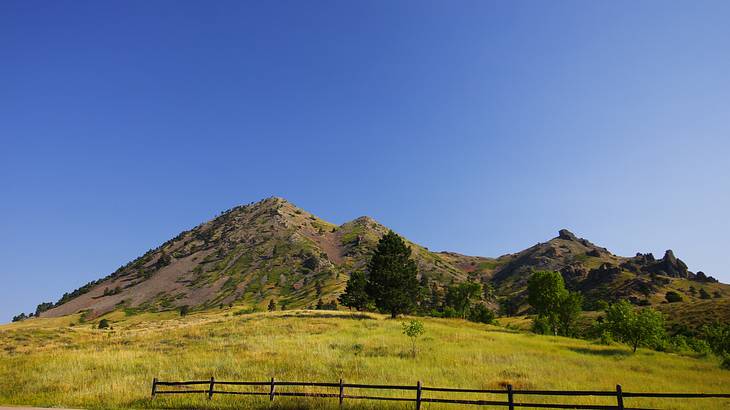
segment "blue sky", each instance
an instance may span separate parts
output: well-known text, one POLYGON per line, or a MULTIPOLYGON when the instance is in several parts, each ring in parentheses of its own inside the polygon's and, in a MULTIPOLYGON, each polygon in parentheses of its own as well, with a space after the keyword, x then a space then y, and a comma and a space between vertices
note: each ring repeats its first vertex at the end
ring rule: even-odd
POLYGON ((622 255, 671 249, 691 267, 729 282, 730 187, 730 2, 362 1, 185 2, 181 1, 57 2, 2 1, 0 7, 0 322, 106 274, 165 240, 233 206, 277 194, 336 224, 367 214, 428 248, 491 256, 516 251, 555 236, 564 227, 622 255))

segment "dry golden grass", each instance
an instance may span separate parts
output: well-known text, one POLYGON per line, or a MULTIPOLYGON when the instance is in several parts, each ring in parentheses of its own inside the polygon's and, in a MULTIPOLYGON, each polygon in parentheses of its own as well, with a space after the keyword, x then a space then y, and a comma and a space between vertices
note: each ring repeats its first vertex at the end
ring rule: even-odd
MULTIPOLYGON (((409 356, 409 342, 401 333, 400 320, 390 320, 377 314, 353 315, 343 312, 291 311, 233 316, 233 310, 194 314, 181 319, 169 313, 125 317, 121 314, 109 315, 114 330, 95 330, 90 323, 70 326, 78 317, 33 320, 0 327, 0 404, 74 407, 79 408, 192 408, 221 409, 269 407, 268 399, 217 396, 209 402, 203 395, 149 397, 152 377, 168 380, 206 379, 214 375, 219 380, 265 380, 336 381, 414 385, 419 379, 427 386, 479 388, 501 388, 510 383, 517 389, 612 389, 620 383, 625 391, 682 392, 729 392, 730 371, 720 370, 714 357, 695 358, 640 349, 635 355, 626 346, 603 346, 576 339, 539 336, 456 320, 423 318, 427 334, 419 341, 420 350, 416 359, 409 356)), ((627 405, 658 408, 699 409, 730 407, 730 400, 683 400, 627 399, 627 405)), ((276 398, 274 408, 336 408, 337 400, 290 399, 276 398)), ((413 408, 412 404, 389 405, 384 402, 352 402, 345 401, 346 408, 413 408)), ((612 404, 611 399, 587 397, 569 402, 612 404)), ((562 401, 566 399, 539 397, 531 400, 562 401)), ((424 405, 424 409, 445 408, 439 405, 424 405)), ((504 396, 484 396, 483 399, 504 399, 504 396)), ((470 407, 450 406, 456 410, 470 407)))

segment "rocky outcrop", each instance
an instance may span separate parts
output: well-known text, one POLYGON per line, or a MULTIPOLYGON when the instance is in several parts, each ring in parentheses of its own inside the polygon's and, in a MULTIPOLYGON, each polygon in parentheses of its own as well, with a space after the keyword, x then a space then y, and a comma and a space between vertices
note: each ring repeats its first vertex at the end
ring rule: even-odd
POLYGON ((706 275, 703 271, 698 271, 695 276, 694 280, 699 281, 697 282, 714 283, 718 283, 718 280, 711 276, 706 275))
POLYGON ((691 278, 694 276, 689 272, 686 264, 680 259, 676 258, 672 250, 667 250, 663 258, 655 262, 644 267, 643 271, 656 274, 680 278, 691 278))
POLYGON ((572 241, 577 241, 579 240, 573 233, 566 229, 560 229, 558 238, 560 239, 572 241))

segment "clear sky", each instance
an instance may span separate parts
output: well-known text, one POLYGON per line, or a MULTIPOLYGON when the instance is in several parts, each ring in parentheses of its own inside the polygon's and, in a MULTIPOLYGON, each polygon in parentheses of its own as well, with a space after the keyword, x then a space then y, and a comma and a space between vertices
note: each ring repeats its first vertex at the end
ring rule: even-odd
POLYGON ((622 255, 671 249, 691 267, 730 283, 730 2, 666 1, 332 1, 196 2, 172 1, 5 1, 0 7, 0 322, 105 275, 160 243, 230 207, 277 194, 335 224, 367 214, 428 248, 489 256, 516 251, 553 237, 564 227, 622 255))

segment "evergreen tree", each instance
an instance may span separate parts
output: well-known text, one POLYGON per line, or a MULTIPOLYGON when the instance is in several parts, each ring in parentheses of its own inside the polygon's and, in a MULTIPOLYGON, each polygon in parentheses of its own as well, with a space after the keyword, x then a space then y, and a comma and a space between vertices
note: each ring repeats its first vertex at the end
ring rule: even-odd
POLYGON ((419 283, 417 277, 417 267, 411 256, 411 250, 400 236, 390 231, 381 238, 375 251, 368 265, 369 276, 366 288, 367 293, 373 300, 377 308, 385 312, 389 312, 394 319, 398 314, 411 312, 415 306, 419 293, 419 283))
POLYGON ((711 295, 703 288, 700 288, 699 294, 701 299, 711 299, 711 295))
POLYGON ((346 286, 344 293, 339 297, 339 301, 342 305, 352 309, 353 308, 359 311, 366 309, 371 300, 366 292, 367 280, 363 272, 356 271, 351 274, 346 286))

